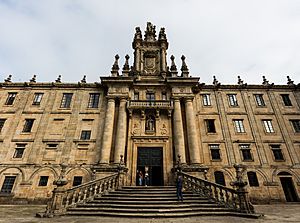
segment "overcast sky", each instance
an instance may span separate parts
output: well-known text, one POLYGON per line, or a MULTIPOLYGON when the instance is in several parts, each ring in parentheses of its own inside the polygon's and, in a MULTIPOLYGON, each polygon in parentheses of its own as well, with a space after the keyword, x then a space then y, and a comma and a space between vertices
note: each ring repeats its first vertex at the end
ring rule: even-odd
POLYGON ((99 81, 99 77, 109 75, 115 54, 120 54, 120 67, 124 66, 124 55, 129 54, 131 65, 133 61, 132 39, 137 25, 144 32, 147 21, 151 21, 156 27, 158 34, 160 27, 165 27, 169 43, 168 56, 168 66, 170 62, 170 57, 173 53, 178 69, 181 64, 180 58, 183 53, 192 76, 200 76, 200 81, 210 85, 214 74, 221 83, 236 84, 238 74, 247 83, 262 84, 262 74, 272 83, 285 85, 288 74, 296 84, 300 82, 300 0, 177 0, 82 0, 0 0, 0 67, 1 83, 9 74, 13 74, 13 81, 27 81, 36 73, 38 82, 54 81, 60 73, 64 82, 76 82, 82 79, 83 74, 87 74, 87 82, 99 81))

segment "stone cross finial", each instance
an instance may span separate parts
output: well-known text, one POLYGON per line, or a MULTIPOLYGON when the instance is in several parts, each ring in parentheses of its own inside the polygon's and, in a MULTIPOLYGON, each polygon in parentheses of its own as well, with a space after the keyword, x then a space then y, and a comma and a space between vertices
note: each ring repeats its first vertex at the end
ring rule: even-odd
POLYGON ((216 86, 220 86, 220 84, 216 78, 216 76, 213 76, 213 85, 216 86))
POLYGON ((118 62, 119 58, 120 58, 118 54, 116 54, 115 57, 115 61, 112 67, 111 73, 113 77, 118 76, 119 75, 118 70, 119 72, 119 67, 118 62))
POLYGON ((182 64, 181 69, 182 73, 182 77, 188 77, 189 71, 187 66, 185 60, 186 57, 183 55, 181 56, 182 64))
POLYGON ((81 83, 86 83, 86 75, 84 75, 81 81, 81 83))
POLYGON ((165 28, 162 27, 160 30, 159 35, 159 40, 166 40, 165 28))
POLYGON ((136 27, 135 30, 136 28, 136 32, 134 38, 135 40, 140 39, 142 39, 142 33, 140 29, 140 27, 136 27))
POLYGON ((33 76, 30 80, 31 83, 35 83, 36 81, 36 75, 33 75, 33 76))
POLYGON ((54 81, 57 83, 61 83, 61 75, 58 75, 58 78, 54 81))
POLYGON ((151 22, 147 22, 147 27, 145 33, 145 40, 148 41, 154 41, 156 37, 156 32, 155 28, 156 28, 151 22))
POLYGON ((294 80, 293 82, 289 76, 287 76, 287 85, 292 86, 294 85, 294 80))
POLYGON ((9 76, 5 79, 4 80, 5 83, 10 83, 12 78, 12 75, 7 75, 9 76))

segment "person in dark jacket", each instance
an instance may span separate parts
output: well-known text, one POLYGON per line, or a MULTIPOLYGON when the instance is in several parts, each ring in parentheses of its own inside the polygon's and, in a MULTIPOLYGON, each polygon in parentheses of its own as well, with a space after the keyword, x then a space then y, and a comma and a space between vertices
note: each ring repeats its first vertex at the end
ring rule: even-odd
POLYGON ((183 187, 183 180, 181 175, 178 175, 177 182, 176 181, 177 194, 177 198, 179 202, 179 200, 183 201, 183 195, 182 191, 183 187))

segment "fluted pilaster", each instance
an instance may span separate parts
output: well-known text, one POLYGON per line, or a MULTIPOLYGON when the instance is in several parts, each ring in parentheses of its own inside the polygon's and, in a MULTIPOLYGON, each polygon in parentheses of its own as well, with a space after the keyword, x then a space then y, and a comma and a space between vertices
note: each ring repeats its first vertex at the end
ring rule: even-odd
POLYGON ((124 98, 123 97, 120 101, 119 111, 118 122, 117 126, 116 139, 114 155, 114 163, 119 163, 120 159, 120 155, 123 155, 124 157, 126 142, 126 131, 127 125, 126 108, 126 104, 127 100, 124 98))
POLYGON ((100 154, 100 164, 109 164, 110 158, 111 148, 112 144, 113 130, 114 121, 115 105, 115 99, 113 98, 108 98, 106 113, 106 115, 104 129, 102 141, 102 146, 100 154))
POLYGON ((182 119, 181 109, 180 100, 178 99, 174 99, 174 109, 173 122, 174 134, 173 139, 174 137, 175 154, 176 158, 179 154, 181 157, 181 161, 182 163, 186 163, 185 149, 184 138, 183 126, 182 119))
POLYGON ((187 127, 187 132, 188 138, 187 136, 189 150, 190 158, 190 163, 193 164, 199 164, 200 162, 200 156, 199 145, 197 137, 197 133, 196 128, 195 119, 193 106, 192 99, 191 100, 190 98, 185 100, 186 119, 187 127))

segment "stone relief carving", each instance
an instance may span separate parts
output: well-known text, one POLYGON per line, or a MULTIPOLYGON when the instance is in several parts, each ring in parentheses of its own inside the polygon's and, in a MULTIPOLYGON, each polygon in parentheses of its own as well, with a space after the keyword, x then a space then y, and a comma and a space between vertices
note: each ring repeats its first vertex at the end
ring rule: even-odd
POLYGON ((160 131, 161 135, 167 135, 168 133, 167 125, 164 121, 161 125, 160 131))
POLYGON ((134 136, 136 135, 140 135, 141 131, 140 123, 136 122, 134 122, 133 125, 131 134, 134 136))

